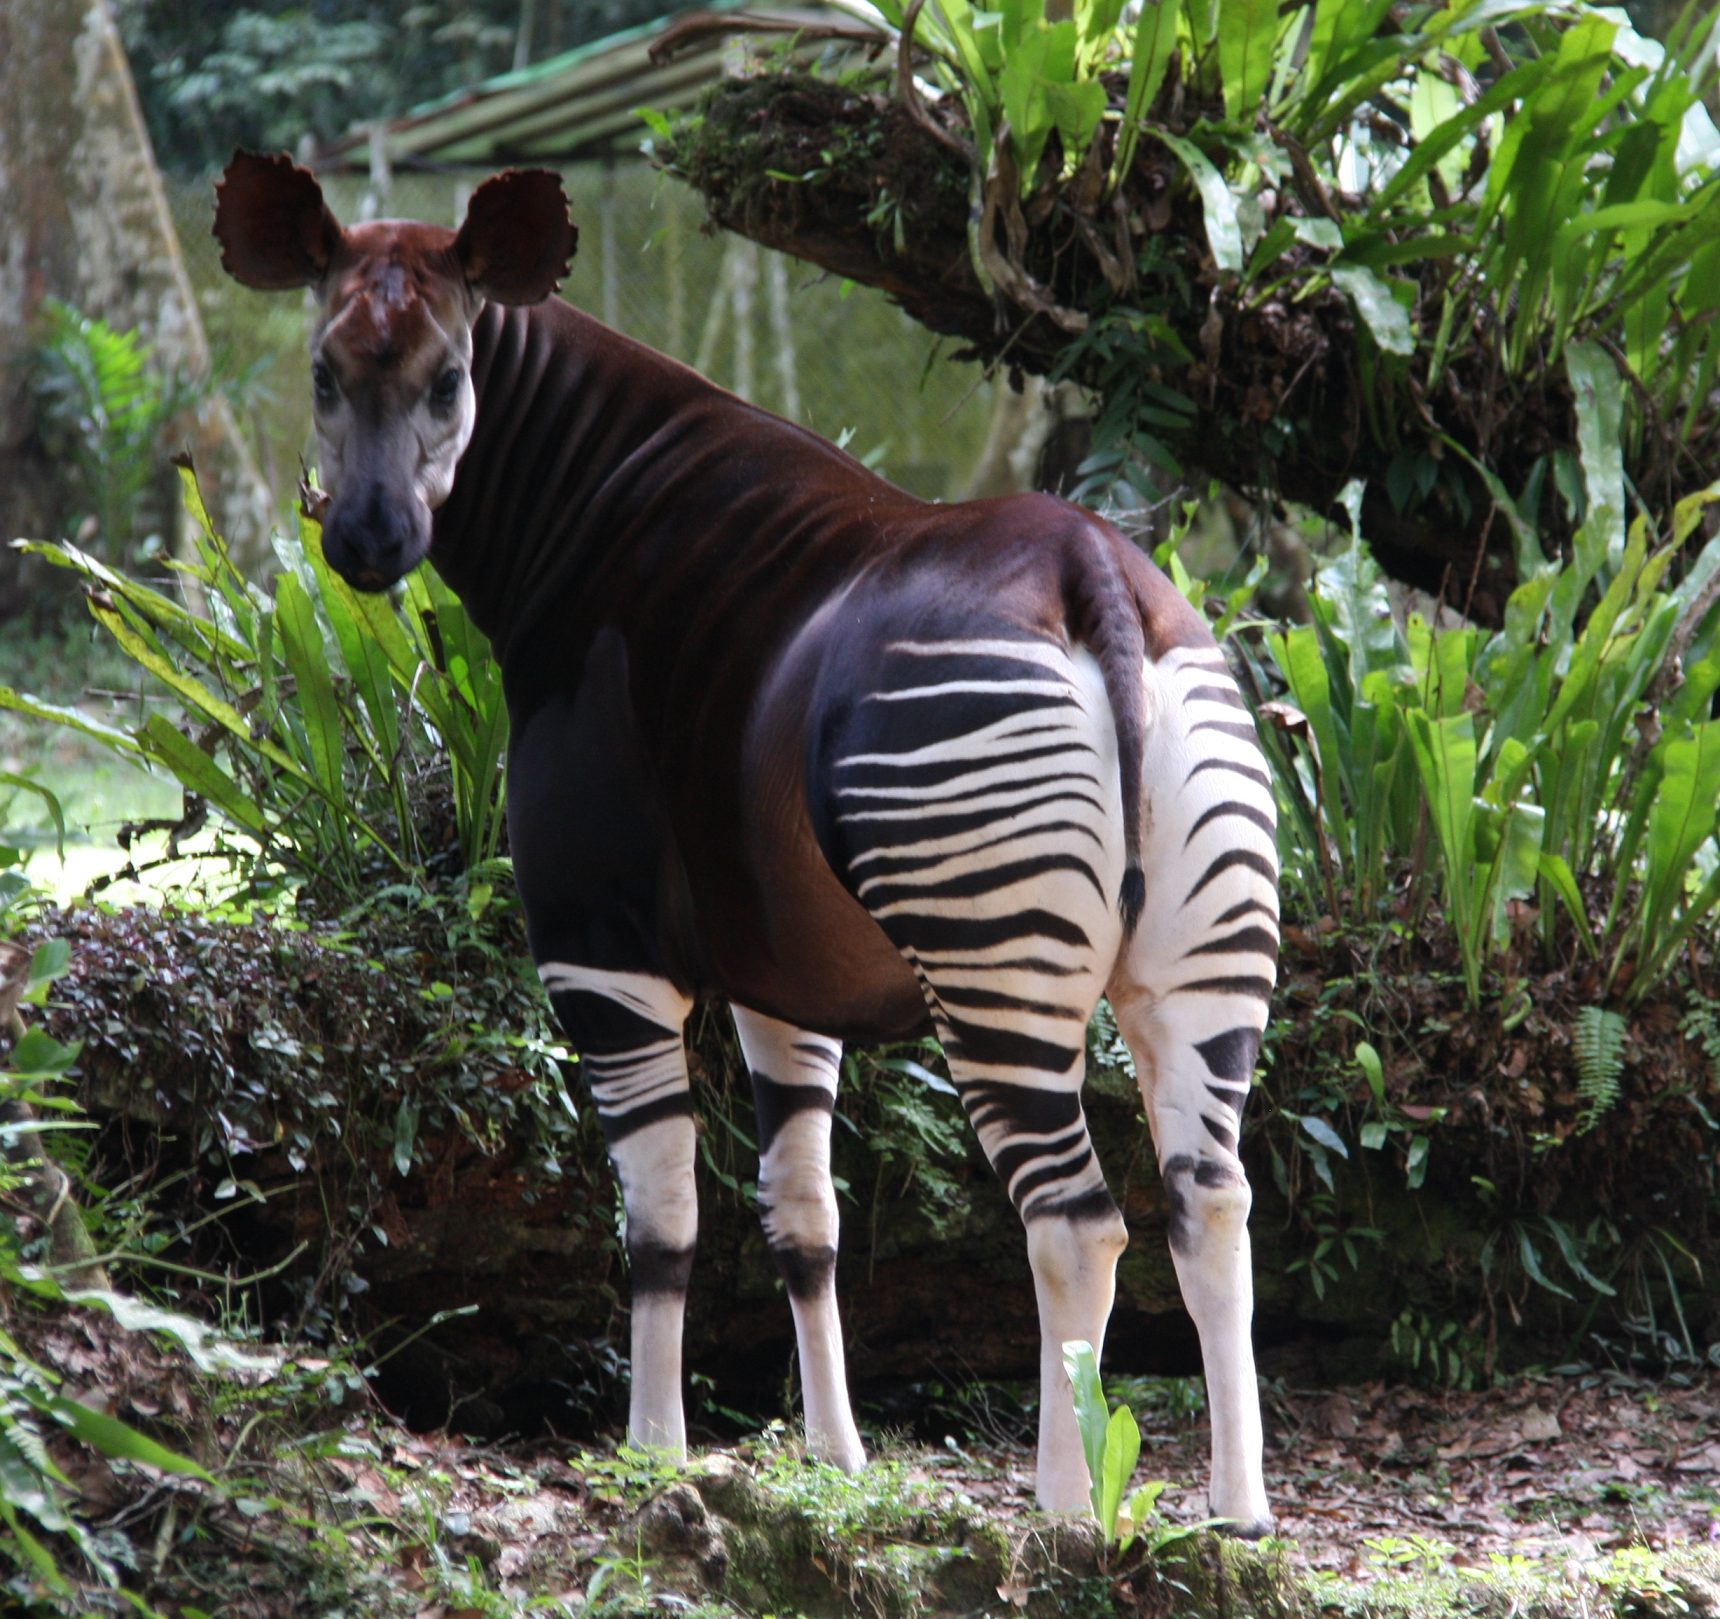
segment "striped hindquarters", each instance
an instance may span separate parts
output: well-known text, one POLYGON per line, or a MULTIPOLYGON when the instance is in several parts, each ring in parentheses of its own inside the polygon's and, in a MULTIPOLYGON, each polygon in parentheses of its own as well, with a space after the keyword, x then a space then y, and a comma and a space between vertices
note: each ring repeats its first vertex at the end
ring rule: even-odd
POLYGON ((1149 869, 1148 922, 1130 946, 1111 995, 1125 1029, 1140 1015, 1150 1019, 1151 1079, 1164 1105, 1201 1126, 1198 1138, 1159 1146, 1168 1177, 1179 1156, 1198 1164, 1217 1148, 1217 1164, 1204 1174, 1235 1173, 1239 1129, 1276 977, 1279 937, 1275 800, 1253 721, 1217 648, 1176 649, 1147 671, 1159 717, 1147 763, 1155 838, 1149 869))
POLYGON ((1115 740, 1098 665, 1089 655, 1033 639, 892 643, 876 688, 859 696, 830 764, 828 788, 844 878, 917 974, 966 1109, 1018 1209, 1027 1217, 1057 1209, 1071 1213, 1095 1198, 1110 1208, 1079 1105, 1086 1025, 1121 937, 1114 902, 1122 865, 1115 740))

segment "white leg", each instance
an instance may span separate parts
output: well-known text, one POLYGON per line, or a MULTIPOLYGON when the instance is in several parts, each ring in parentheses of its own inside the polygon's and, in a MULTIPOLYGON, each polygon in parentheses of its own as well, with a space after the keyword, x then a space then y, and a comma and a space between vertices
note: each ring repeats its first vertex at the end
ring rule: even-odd
POLYGON ((682 1391, 682 1342, 686 1295, 697 1237, 696 1143, 682 1030, 692 1004, 671 982, 654 975, 544 962, 538 967, 562 1024, 578 1050, 623 1195, 632 1300, 629 1441, 684 1457, 686 1438, 682 1391))
MULTIPOLYGON (((1272 1521, 1262 1474, 1262 1432, 1251 1332, 1253 1304, 1251 1250, 1246 1224, 1252 1195, 1236 1153, 1215 1139, 1198 1108, 1175 1099, 1174 1071, 1167 1085, 1166 1044, 1150 1045, 1140 1017, 1119 1008, 1118 1019, 1143 1075, 1151 1073, 1152 1049, 1162 1054, 1154 1088, 1148 1097, 1148 1109, 1170 1212, 1168 1236, 1184 1301, 1197 1328, 1205 1370, 1212 1435, 1212 1461, 1209 1499, 1212 1515, 1229 1519, 1238 1533, 1251 1537, 1270 1532, 1272 1521)), ((1234 1110, 1220 1115, 1233 1132, 1243 1093, 1238 1091, 1234 1110)))
POLYGON ((682 1346, 685 1306, 697 1233, 697 1205, 694 1178, 696 1135, 691 1118, 676 1117, 657 1122, 610 1144, 610 1153, 622 1185, 627 1217, 626 1239, 632 1296, 629 1440, 635 1445, 686 1455, 686 1437, 682 1389, 682 1346))
POLYGON ((796 1328, 808 1446, 813 1455, 847 1471, 859 1470, 867 1460, 849 1404, 844 1349, 834 1283, 840 1221, 830 1173, 830 1132, 841 1053, 840 1043, 734 1006, 736 1028, 753 1081, 760 1139, 759 1208, 767 1243, 787 1287, 796 1328))
POLYGON ((1090 1483, 1083 1446, 1075 1418, 1071 1385, 1063 1364, 1062 1344, 1077 1340, 1089 1342, 1100 1358, 1114 1295, 1115 1266, 1128 1240, 1123 1223, 1113 1206, 1107 1216, 1077 1222, 1054 1216, 1030 1220, 1027 1229, 1028 1251, 1034 1277, 1041 1329, 1041 1395, 1036 1492, 1041 1509, 1056 1512, 1088 1511, 1090 1483))
POLYGON ((1238 1153, 1240 1125, 1275 979, 1278 923, 1273 802, 1269 778, 1240 698, 1215 648, 1175 651, 1146 675, 1163 719, 1146 763, 1154 838, 1146 869, 1146 903, 1141 922, 1108 988, 1117 1020, 1135 1059, 1169 1205, 1169 1239, 1183 1296, 1201 1339, 1212 1428, 1211 1511, 1248 1536, 1272 1527, 1261 1463, 1262 1432, 1251 1338, 1253 1271, 1246 1223, 1252 1198, 1238 1153))

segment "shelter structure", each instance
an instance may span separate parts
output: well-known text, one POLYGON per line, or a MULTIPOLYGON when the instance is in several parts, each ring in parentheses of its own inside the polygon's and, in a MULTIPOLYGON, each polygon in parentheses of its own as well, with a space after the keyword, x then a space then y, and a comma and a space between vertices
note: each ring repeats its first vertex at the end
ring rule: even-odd
POLYGON ((779 39, 799 55, 808 56, 835 47, 877 53, 889 42, 885 31, 866 19, 870 7, 744 6, 736 0, 714 0, 709 8, 640 25, 458 91, 344 139, 314 158, 321 170, 367 170, 379 180, 397 168, 492 168, 533 163, 559 165, 635 154, 644 125, 639 108, 667 113, 692 107, 707 84, 743 69, 745 39, 779 39))

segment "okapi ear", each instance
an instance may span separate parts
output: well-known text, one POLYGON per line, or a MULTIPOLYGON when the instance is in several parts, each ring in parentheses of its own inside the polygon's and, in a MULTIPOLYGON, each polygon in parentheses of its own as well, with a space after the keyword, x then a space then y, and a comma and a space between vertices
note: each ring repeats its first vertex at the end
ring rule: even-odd
POLYGON ((283 153, 271 155, 241 151, 232 158, 216 190, 216 210, 213 233, 222 244, 221 265, 240 282, 257 290, 280 291, 320 283, 343 237, 342 228, 327 207, 317 180, 283 153))
POLYGON ((503 305, 530 305, 548 297, 565 277, 577 246, 578 230, 570 221, 567 201, 559 176, 547 170, 506 171, 487 180, 473 194, 453 248, 470 288, 481 297, 503 305))

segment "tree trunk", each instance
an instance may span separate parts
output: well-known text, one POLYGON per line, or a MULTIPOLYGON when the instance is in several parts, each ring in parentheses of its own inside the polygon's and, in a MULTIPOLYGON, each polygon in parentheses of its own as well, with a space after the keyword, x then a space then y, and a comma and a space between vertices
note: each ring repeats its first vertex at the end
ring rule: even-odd
MULTIPOLYGON (((0 218, 7 222, 0 266, 0 537, 56 537, 65 519, 67 493, 36 433, 28 377, 39 307, 53 296, 121 330, 136 331, 155 348, 160 365, 197 379, 208 376, 210 356, 123 50, 106 0, 8 0, 0 9, 0 218)), ((255 565, 266 555, 274 502, 224 398, 211 395, 177 427, 177 435, 198 463, 212 515, 242 562, 255 565)), ((25 608, 40 579, 9 552, 0 563, 0 619, 25 608)))

